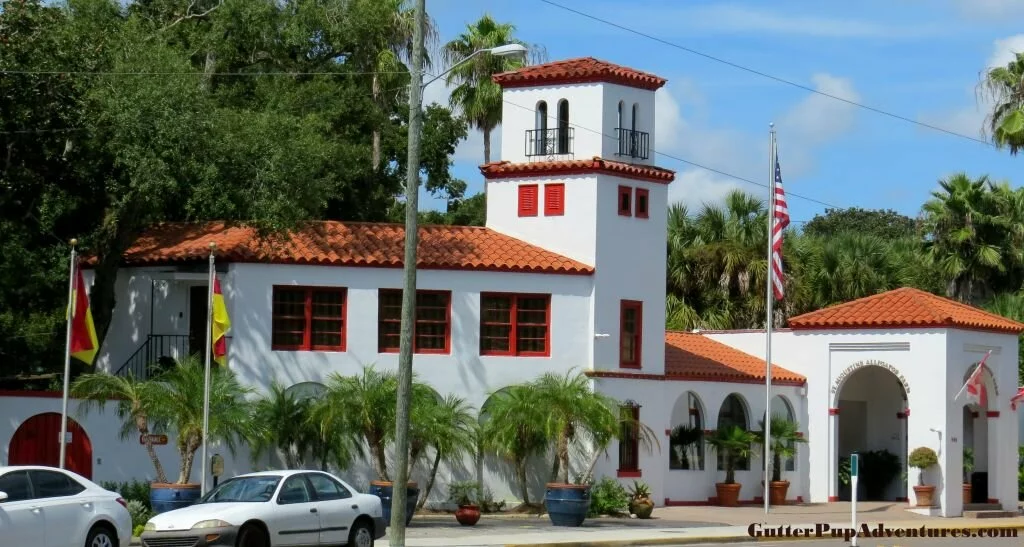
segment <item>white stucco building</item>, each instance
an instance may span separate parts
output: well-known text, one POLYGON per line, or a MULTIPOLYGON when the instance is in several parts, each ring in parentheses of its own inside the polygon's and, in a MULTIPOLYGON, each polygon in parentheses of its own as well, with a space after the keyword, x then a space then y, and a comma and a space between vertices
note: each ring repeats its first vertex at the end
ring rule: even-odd
MULTIPOLYGON (((441 394, 457 393, 478 409, 495 390, 552 371, 585 370, 597 389, 619 400, 662 437, 660 448, 647 453, 632 441, 614 444, 598 464, 598 475, 645 480, 664 504, 714 504, 716 483, 724 477, 708 447, 700 443, 685 464, 673 456, 669 433, 680 425, 709 431, 730 423, 754 430, 765 413, 764 332, 669 332, 665 331, 667 188, 675 173, 654 165, 655 95, 665 79, 587 57, 531 67, 494 77, 504 89, 502 160, 480 167, 488 190, 487 227, 426 226, 420 230, 415 371, 441 394)), ((937 488, 938 513, 955 516, 961 512, 961 447, 973 446, 986 500, 1016 509, 1017 418, 1008 408, 1017 383, 1017 337, 1023 325, 911 289, 900 289, 792 319, 773 339, 773 412, 797 421, 807 441, 784 471, 792 501, 829 502, 843 497, 838 471, 840 458, 854 451, 887 450, 904 465, 909 447, 928 446, 939 452, 940 465, 925 478, 937 488), (968 410, 953 400, 971 366, 991 349, 989 408, 968 410)), ((205 347, 208 244, 215 243, 218 269, 232 321, 227 362, 243 383, 265 390, 274 381, 291 386, 323 382, 330 374, 354 375, 366 364, 396 368, 404 230, 397 224, 314 222, 283 240, 261 241, 251 229, 214 223, 156 225, 128 251, 117 281, 118 304, 97 366, 110 373, 144 375, 150 363, 205 347)), ((104 422, 94 415, 78 419, 88 446, 72 449, 98 481, 152 476, 138 440, 120 443, 110 413, 104 422)), ((54 457, 34 439, 51 436, 39 413, 59 411, 59 399, 8 393, 0 397, 0 409, 11 418, 0 423, 2 464, 54 457)), ((755 456, 737 476, 745 502, 761 499, 762 462, 755 456)), ((500 498, 512 499, 515 488, 505 465, 491 461, 484 473, 485 484, 500 498)), ((897 477, 884 486, 885 499, 913 499, 913 472, 907 485, 897 477)), ((443 500, 445 482, 460 478, 458 470, 446 470, 434 495, 443 500)), ((540 462, 534 486, 540 491, 551 462, 540 462)), ((229 473, 249 468, 244 454, 228 464, 229 473)), ((346 471, 365 480, 368 469, 346 471)), ((168 468, 177 464, 164 447, 168 468)))

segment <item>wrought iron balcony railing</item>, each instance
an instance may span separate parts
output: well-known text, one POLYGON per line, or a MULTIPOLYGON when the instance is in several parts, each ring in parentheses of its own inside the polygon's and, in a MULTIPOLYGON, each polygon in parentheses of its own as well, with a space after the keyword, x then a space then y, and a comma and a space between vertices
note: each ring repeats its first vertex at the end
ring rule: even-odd
POLYGON ((623 128, 616 128, 616 132, 618 140, 618 146, 617 155, 640 159, 649 159, 649 133, 623 128))
POLYGON ((545 156, 564 156, 573 154, 574 128, 570 127, 563 128, 527 130, 525 134, 525 153, 526 157, 545 156))

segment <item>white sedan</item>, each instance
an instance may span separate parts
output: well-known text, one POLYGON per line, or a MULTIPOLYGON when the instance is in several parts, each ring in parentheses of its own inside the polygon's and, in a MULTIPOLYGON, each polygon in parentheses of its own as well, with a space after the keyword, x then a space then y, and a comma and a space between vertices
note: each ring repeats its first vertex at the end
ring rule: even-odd
POLYGON ((14 546, 66 547, 129 547, 132 535, 132 525, 126 502, 118 493, 109 491, 77 474, 56 468, 39 466, 0 466, 0 544, 14 546))
POLYGON ((377 496, 358 493, 353 488, 329 473, 304 470, 289 470, 252 473, 231 478, 209 492, 193 505, 157 515, 146 524, 141 539, 144 547, 219 547, 339 546, 372 547, 375 541, 385 534, 387 523, 383 520, 381 502, 377 496))

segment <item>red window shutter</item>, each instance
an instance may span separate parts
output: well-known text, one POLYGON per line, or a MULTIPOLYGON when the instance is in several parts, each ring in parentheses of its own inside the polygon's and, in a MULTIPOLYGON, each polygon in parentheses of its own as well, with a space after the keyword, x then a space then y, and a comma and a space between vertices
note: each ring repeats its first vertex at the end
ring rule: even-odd
POLYGON ((564 215, 564 203, 565 191, 563 183, 545 184, 545 216, 560 216, 564 215))
POLYGON ((538 212, 538 185, 534 184, 526 184, 518 186, 518 213, 520 217, 531 216, 537 216, 538 212))
POLYGON ((635 216, 638 218, 649 218, 649 191, 646 189, 637 188, 636 191, 635 216))
POLYGON ((628 186, 618 186, 618 214, 622 216, 632 216, 632 188, 628 186))

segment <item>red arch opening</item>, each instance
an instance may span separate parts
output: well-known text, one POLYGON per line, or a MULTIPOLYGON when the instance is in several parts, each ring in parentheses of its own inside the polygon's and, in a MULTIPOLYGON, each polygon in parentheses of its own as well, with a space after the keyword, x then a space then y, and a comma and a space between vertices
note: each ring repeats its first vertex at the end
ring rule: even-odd
MULTIPOLYGON (((10 441, 8 460, 8 465, 41 465, 59 467, 60 449, 61 413, 48 412, 35 415, 26 420, 20 425, 10 441)), ((70 439, 66 454, 66 469, 92 480, 92 445, 87 433, 76 421, 68 417, 67 429, 70 439)))

